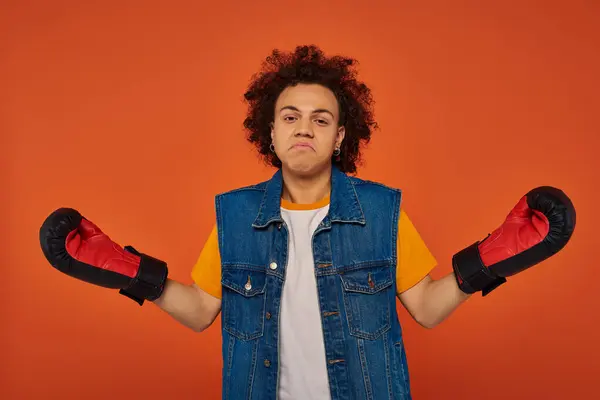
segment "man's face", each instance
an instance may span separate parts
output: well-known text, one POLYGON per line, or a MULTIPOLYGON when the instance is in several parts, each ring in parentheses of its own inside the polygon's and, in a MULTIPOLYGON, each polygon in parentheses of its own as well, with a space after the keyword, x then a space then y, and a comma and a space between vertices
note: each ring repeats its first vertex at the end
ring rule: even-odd
POLYGON ((274 121, 271 134, 272 141, 277 155, 287 170, 302 175, 310 174, 318 171, 331 162, 332 154, 335 148, 340 146, 344 136, 344 127, 338 127, 339 119, 339 109, 337 99, 331 90, 320 85, 314 84, 298 84, 298 85, 286 88, 280 95, 275 105, 274 121))

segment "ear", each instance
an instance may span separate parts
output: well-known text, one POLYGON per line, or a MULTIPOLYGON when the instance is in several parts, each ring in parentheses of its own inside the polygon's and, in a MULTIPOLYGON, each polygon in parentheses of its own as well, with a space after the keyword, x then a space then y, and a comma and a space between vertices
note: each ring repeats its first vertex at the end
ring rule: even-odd
POLYGON ((345 128, 344 126, 340 126, 338 129, 336 140, 336 147, 341 147, 341 145, 345 137, 345 128))
POLYGON ((271 141, 275 140, 274 139, 274 123, 272 122, 270 122, 269 127, 270 125, 271 133, 270 131, 271 141))

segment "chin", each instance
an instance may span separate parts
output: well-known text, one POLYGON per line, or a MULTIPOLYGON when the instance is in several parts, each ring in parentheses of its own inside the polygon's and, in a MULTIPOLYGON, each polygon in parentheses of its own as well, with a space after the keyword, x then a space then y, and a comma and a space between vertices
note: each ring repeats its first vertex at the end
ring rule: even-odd
POLYGON ((295 175, 303 176, 307 176, 312 175, 324 169, 327 166, 321 163, 309 162, 306 160, 295 160, 284 163, 284 168, 291 172, 295 175))

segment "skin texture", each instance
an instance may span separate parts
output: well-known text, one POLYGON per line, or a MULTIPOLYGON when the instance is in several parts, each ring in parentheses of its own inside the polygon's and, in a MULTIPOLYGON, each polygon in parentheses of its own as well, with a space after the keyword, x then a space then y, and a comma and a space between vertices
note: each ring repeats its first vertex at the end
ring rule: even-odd
POLYGON ((283 197, 291 201, 299 203, 309 203, 318 201, 329 193, 330 187, 331 160, 335 149, 341 147, 345 134, 344 126, 339 126, 339 107, 333 92, 323 86, 315 84, 300 84, 285 89, 276 102, 274 119, 271 132, 271 137, 275 153, 282 163, 282 172, 284 180, 284 190, 283 197))

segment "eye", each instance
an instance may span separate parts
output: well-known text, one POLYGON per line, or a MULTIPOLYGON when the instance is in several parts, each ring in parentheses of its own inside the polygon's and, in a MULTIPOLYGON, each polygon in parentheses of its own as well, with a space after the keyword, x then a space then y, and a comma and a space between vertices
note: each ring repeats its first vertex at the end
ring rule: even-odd
POLYGON ((316 122, 320 125, 327 125, 329 123, 326 119, 320 118, 319 118, 315 120, 317 121, 316 122))
POLYGON ((284 121, 288 122, 292 122, 296 120, 296 117, 292 115, 288 115, 283 117, 284 121))

